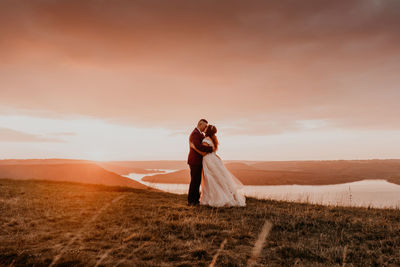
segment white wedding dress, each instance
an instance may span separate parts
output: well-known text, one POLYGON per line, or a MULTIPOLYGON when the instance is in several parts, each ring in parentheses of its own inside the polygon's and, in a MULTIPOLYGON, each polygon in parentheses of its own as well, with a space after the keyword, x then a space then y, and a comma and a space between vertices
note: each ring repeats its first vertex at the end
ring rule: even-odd
MULTIPOLYGON (((239 192, 242 187, 243 189, 243 184, 226 169, 222 160, 217 156, 215 152, 211 152, 203 157, 203 172, 204 176, 202 180, 202 187, 200 200, 200 204, 216 207, 231 206, 246 206, 246 199, 243 193, 239 192)), ((214 147, 213 140, 206 138, 202 141, 214 147)))

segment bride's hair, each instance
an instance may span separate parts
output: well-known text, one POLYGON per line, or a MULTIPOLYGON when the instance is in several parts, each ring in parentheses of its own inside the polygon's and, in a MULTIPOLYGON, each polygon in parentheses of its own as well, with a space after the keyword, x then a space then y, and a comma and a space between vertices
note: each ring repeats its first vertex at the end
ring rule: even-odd
POLYGON ((205 136, 206 134, 206 136, 211 138, 214 144, 216 149, 218 149, 218 143, 219 145, 218 139, 216 135, 217 131, 217 128, 213 125, 208 125, 207 129, 206 130, 205 136))

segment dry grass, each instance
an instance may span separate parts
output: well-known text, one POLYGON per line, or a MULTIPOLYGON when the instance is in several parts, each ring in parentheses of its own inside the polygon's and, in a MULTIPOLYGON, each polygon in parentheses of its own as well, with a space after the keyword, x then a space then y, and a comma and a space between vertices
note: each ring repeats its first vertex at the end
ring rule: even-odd
POLYGON ((342 266, 345 257, 346 266, 400 265, 400 211, 359 208, 326 207, 315 205, 248 199, 248 206, 244 208, 230 208, 186 207, 186 196, 135 189, 57 182, 0 180, 0 265, 11 266, 71 265, 90 266, 208 266, 218 251, 215 266, 244 266, 250 258, 256 241, 265 222, 269 221, 273 225, 255 265, 282 266, 342 266))

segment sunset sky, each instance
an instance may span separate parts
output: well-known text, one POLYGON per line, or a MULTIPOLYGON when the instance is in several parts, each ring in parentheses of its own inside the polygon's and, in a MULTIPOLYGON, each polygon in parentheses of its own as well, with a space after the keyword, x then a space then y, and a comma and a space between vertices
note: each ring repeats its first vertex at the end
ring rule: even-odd
POLYGON ((188 150, 187 138, 201 117, 217 126, 221 145, 219 154, 225 159, 270 160, 400 158, 400 0, 323 1, 319 0, 268 1, 118 0, 0 0, 0 158, 77 158, 99 160, 113 160, 186 159, 188 150))

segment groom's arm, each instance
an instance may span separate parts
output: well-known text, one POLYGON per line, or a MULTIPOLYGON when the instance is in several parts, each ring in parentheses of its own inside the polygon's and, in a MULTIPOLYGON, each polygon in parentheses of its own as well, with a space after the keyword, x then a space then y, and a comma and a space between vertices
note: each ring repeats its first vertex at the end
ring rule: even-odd
POLYGON ((202 144, 202 139, 203 139, 201 135, 195 134, 197 135, 193 135, 190 141, 192 142, 197 149, 203 152, 209 153, 213 152, 213 148, 211 146, 207 146, 202 144))

